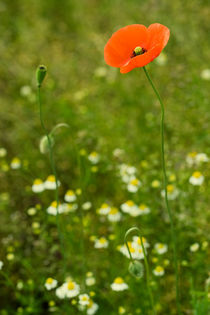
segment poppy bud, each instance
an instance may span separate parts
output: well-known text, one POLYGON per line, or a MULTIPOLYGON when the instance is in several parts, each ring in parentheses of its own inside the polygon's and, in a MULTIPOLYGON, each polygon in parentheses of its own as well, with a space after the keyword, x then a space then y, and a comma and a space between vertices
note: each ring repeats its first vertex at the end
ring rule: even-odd
POLYGON ((37 68, 36 73, 36 78, 38 87, 41 87, 43 81, 46 75, 47 71, 47 70, 46 66, 42 65, 41 65, 37 68))
POLYGON ((134 49, 135 55, 139 55, 143 53, 143 49, 139 46, 138 46, 134 49))
MULTIPOLYGON (((40 141, 39 148, 41 153, 44 154, 49 152, 49 144, 47 136, 46 135, 42 137, 40 141)), ((54 140, 53 136, 51 135, 49 135, 50 140, 51 144, 51 146, 53 146, 55 141, 54 140)))
POLYGON ((140 278, 144 275, 143 274, 144 271, 142 263, 138 261, 131 261, 129 265, 128 270, 132 276, 134 276, 136 278, 140 278))

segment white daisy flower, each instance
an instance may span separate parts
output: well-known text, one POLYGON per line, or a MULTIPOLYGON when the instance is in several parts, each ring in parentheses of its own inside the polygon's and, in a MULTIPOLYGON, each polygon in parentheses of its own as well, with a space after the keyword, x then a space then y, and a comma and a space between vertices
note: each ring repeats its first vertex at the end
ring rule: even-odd
POLYGON ((64 214, 65 213, 70 213, 74 212, 78 209, 78 205, 74 203, 75 204, 72 203, 70 204, 62 204, 64 214))
POLYGON ((139 207, 134 208, 130 211, 130 215, 134 217, 136 217, 140 215, 145 215, 149 213, 150 213, 150 209, 144 204, 140 204, 139 207))
POLYGON ((187 154, 186 161, 189 166, 193 166, 194 163, 195 165, 196 160, 197 152, 191 152, 187 154))
POLYGON ((97 311, 99 307, 98 304, 94 303, 90 298, 89 303, 87 306, 87 315, 94 315, 97 311))
POLYGON ((160 255, 161 255, 167 252, 168 248, 169 247, 165 244, 161 243, 156 243, 154 247, 156 252, 160 255))
POLYGON ((198 153, 195 158, 197 164, 199 164, 203 162, 208 162, 209 160, 208 156, 206 155, 208 154, 202 153, 198 153))
POLYGON ((201 74, 201 78, 205 80, 210 80, 210 69, 205 69, 203 70, 202 70, 201 74))
POLYGON ((90 302, 90 298, 88 294, 80 294, 79 297, 79 304, 83 306, 87 306, 89 303, 90 302))
MULTIPOLYGON (((176 199, 179 194, 179 191, 178 190, 174 185, 170 184, 168 185, 167 186, 167 195, 169 200, 172 200, 176 199)), ((165 192, 163 189, 161 192, 162 197, 165 197, 165 192)))
POLYGON ((118 209, 114 207, 113 206, 109 212, 108 216, 108 220, 111 222, 116 222, 120 221, 122 216, 118 209))
MULTIPOLYGON (((134 247, 135 248, 136 248, 136 244, 141 247, 141 241, 140 237, 136 236, 133 236, 133 240, 132 244, 134 247)), ((142 237, 142 241, 145 249, 150 247, 149 243, 147 242, 146 238, 142 237)))
MULTIPOLYGON (((56 216, 57 214, 57 202, 55 201, 53 201, 47 209, 47 212, 48 214, 56 216)), ((65 204, 61 205, 63 204, 59 204, 58 209, 58 213, 63 213, 65 210, 66 205, 65 204)))
POLYGON ((89 161, 93 164, 97 164, 99 162, 100 158, 99 154, 97 152, 93 151, 94 152, 91 152, 88 156, 89 161))
POLYGON ((191 252, 195 252, 198 251, 199 247, 200 247, 199 243, 195 243, 190 246, 190 250, 191 252))
POLYGON ((97 211, 98 214, 102 215, 106 215, 110 212, 111 208, 108 204, 104 203, 103 203, 99 209, 97 211))
POLYGON ((12 169, 19 169, 21 166, 21 162, 19 158, 15 157, 16 158, 13 158, 10 165, 12 169))
POLYGON ((43 181, 40 179, 35 179, 32 186, 32 191, 35 193, 40 193, 44 191, 45 190, 45 186, 43 181))
POLYGON ((116 277, 118 278, 115 278, 113 283, 111 285, 111 289, 114 291, 123 291, 128 289, 128 286, 121 277, 116 277))
POLYGON ((100 237, 100 238, 95 240, 95 242, 94 247, 99 249, 102 248, 107 248, 108 246, 108 242, 106 238, 104 237, 100 237))
POLYGON ((0 150, 0 158, 2 158, 6 156, 7 154, 7 150, 5 148, 1 147, 0 150))
MULTIPOLYGON (((44 186, 45 184, 45 189, 50 190, 55 190, 56 188, 56 180, 54 175, 49 175, 46 180, 44 186)), ((57 182, 58 186, 60 186, 60 182, 59 181, 57 182)))
POLYGON ((132 166, 126 165, 128 164, 121 164, 119 167, 120 174, 121 178, 124 183, 128 183, 134 176, 136 172, 136 168, 132 166))
POLYGON ((93 278, 93 273, 92 272, 88 272, 86 275, 86 280, 85 281, 87 286, 91 286, 95 285, 96 281, 94 277, 93 278))
POLYGON ((65 201, 68 202, 73 202, 77 199, 76 195, 73 190, 68 190, 65 195, 64 198, 65 201))
POLYGON ((56 296, 60 299, 64 299, 66 296, 66 287, 64 285, 63 283, 63 285, 57 288, 55 292, 56 296))
POLYGON ((0 261, 0 270, 1 270, 4 264, 3 261, 0 261))
POLYGON ((127 186, 128 191, 133 193, 137 192, 140 186, 141 186, 141 182, 137 179, 138 178, 132 177, 129 182, 127 186))
POLYGON ((125 213, 129 213, 133 210, 136 210, 138 208, 136 204, 131 200, 129 200, 127 201, 121 205, 121 210, 125 213))
POLYGON ((199 186, 203 184, 204 178, 204 177, 201 172, 197 171, 193 173, 189 180, 189 181, 192 185, 199 186))
POLYGON ((45 286, 47 290, 51 290, 55 288, 57 285, 57 280, 54 279, 50 277, 51 278, 48 278, 46 279, 45 286))
POLYGON ((92 207, 92 203, 88 201, 82 204, 82 209, 86 211, 88 210, 92 207))
POLYGON ((153 271, 154 275, 157 276, 163 276, 165 272, 164 268, 161 266, 156 266, 156 267, 153 271))
POLYGON ((78 295, 80 291, 80 287, 76 282, 72 281, 70 281, 63 283, 62 286, 56 289, 56 296, 60 298, 61 299, 68 298, 72 298, 78 295))

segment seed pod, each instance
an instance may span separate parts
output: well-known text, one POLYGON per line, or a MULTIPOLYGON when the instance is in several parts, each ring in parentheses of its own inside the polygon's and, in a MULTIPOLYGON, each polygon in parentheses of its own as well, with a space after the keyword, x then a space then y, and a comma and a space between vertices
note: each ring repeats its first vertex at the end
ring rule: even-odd
MULTIPOLYGON (((39 144, 39 148, 41 153, 44 154, 49 152, 49 144, 47 136, 46 135, 42 137, 39 144)), ((52 135, 49 135, 50 140, 51 144, 51 146, 52 148, 55 142, 54 139, 52 135)))
POLYGON ((38 87, 41 87, 43 81, 46 75, 47 71, 47 70, 46 66, 42 65, 41 65, 37 68, 36 73, 36 78, 38 87))
POLYGON ((142 277, 144 272, 144 268, 141 262, 137 261, 131 261, 129 265, 128 269, 131 275, 135 277, 136 278, 140 278, 142 277))

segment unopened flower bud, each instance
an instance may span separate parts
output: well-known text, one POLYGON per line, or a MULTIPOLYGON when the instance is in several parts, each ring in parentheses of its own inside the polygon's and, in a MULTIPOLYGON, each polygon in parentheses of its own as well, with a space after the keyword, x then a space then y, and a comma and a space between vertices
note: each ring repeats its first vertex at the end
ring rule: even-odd
POLYGON ((38 87, 41 87, 43 81, 46 75, 47 71, 47 70, 46 66, 42 65, 41 65, 37 68, 36 73, 36 78, 38 87))
POLYGON ((138 261, 131 261, 129 265, 128 271, 129 269, 130 274, 136 278, 141 278, 143 275, 144 269, 142 263, 138 261))
MULTIPOLYGON (((39 148, 41 153, 44 154, 49 152, 49 144, 47 136, 46 135, 42 137, 40 141, 39 148)), ((51 144, 51 146, 52 148, 55 142, 54 139, 52 135, 49 135, 50 140, 51 144)))

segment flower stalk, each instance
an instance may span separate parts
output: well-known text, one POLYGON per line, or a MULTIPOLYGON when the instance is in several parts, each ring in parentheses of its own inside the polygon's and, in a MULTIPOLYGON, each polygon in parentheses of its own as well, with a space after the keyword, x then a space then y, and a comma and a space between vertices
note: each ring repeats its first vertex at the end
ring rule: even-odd
POLYGON ((155 86, 145 66, 144 65, 143 69, 148 80, 152 88, 158 99, 161 106, 161 152, 162 168, 163 174, 164 194, 165 202, 167 210, 169 216, 170 224, 171 237, 173 245, 173 255, 175 272, 176 282, 176 300, 177 310, 178 314, 181 314, 180 305, 179 279, 178 264, 177 251, 176 236, 173 218, 170 206, 168 199, 168 195, 167 186, 168 183, 166 171, 165 154, 164 132, 164 124, 165 112, 164 105, 160 96, 160 95, 155 86))

